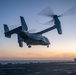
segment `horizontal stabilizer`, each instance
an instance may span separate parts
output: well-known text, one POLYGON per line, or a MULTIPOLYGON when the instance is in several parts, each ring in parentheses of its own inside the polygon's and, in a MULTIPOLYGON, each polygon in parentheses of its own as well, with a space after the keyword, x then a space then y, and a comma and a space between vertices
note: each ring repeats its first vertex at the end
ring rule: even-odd
POLYGON ((5 37, 6 37, 10 38, 12 34, 16 33, 20 33, 18 32, 22 30, 22 27, 20 26, 14 29, 10 30, 9 29, 7 25, 5 23, 4 25, 4 31, 5 37))

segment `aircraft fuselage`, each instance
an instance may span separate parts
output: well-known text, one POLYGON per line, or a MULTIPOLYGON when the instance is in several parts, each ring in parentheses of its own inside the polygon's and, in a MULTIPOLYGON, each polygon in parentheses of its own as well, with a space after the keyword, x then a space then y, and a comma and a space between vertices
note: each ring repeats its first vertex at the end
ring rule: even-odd
POLYGON ((31 33, 21 30, 18 34, 23 40, 27 45, 47 45, 47 47, 50 43, 48 39, 48 37, 47 39, 44 35, 43 37, 40 33, 39 35, 34 33, 31 33))

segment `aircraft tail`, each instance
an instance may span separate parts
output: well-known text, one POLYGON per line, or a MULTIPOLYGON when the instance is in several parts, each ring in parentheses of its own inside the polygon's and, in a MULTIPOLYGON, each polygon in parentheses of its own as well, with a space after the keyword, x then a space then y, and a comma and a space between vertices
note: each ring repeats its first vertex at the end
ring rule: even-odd
POLYGON ((11 38, 10 37, 12 36, 8 34, 9 30, 8 26, 5 24, 4 23, 4 27, 5 37, 11 38))
POLYGON ((24 17, 20 16, 21 23, 22 29, 23 30, 27 31, 28 29, 27 25, 24 19, 24 17))
POLYGON ((18 34, 19 32, 19 31, 23 30, 28 31, 28 28, 24 19, 24 17, 20 16, 21 24, 22 25, 14 29, 10 30, 9 29, 7 25, 5 23, 4 25, 4 29, 5 37, 11 38, 11 35, 15 33, 18 34))
POLYGON ((22 27, 20 26, 14 29, 10 30, 9 29, 7 25, 5 23, 4 26, 4 31, 5 37, 10 38, 11 38, 11 35, 15 33, 18 34, 18 32, 22 30, 22 27))
POLYGON ((9 30, 8 26, 5 24, 4 23, 4 28, 5 32, 8 32, 9 30))

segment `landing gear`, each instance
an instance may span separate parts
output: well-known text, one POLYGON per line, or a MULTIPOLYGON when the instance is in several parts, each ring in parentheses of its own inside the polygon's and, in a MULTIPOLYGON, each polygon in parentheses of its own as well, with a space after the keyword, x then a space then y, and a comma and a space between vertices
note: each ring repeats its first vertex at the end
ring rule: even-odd
POLYGON ((31 48, 31 45, 28 45, 28 48, 31 48))
POLYGON ((49 45, 47 45, 47 48, 49 48, 49 45))

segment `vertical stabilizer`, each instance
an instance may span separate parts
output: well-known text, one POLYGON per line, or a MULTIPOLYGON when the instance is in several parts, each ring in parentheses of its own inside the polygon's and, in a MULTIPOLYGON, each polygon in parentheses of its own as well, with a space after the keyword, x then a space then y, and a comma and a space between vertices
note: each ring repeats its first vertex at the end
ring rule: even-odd
POLYGON ((9 29, 7 25, 5 23, 4 25, 4 29, 5 33, 9 31, 9 29))
POLYGON ((8 26, 5 24, 4 25, 4 29, 5 37, 11 38, 10 37, 12 36, 8 34, 9 30, 8 26))
POLYGON ((28 28, 24 19, 24 17, 20 16, 21 23, 22 29, 27 31, 28 29, 28 28))

